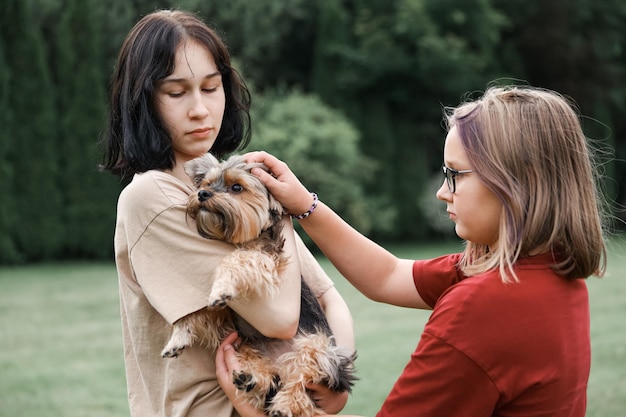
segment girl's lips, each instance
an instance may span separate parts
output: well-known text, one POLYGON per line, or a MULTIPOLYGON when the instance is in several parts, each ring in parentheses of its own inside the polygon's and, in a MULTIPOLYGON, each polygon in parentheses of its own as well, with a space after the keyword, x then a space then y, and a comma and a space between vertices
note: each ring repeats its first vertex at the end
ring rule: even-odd
POLYGON ((204 138, 208 136, 211 130, 210 128, 199 128, 189 132, 190 135, 197 138, 204 138))

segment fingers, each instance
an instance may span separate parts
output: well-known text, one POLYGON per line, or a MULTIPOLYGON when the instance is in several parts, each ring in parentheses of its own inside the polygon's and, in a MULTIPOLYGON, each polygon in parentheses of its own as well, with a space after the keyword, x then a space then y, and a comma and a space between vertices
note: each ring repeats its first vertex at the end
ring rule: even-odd
POLYGON ((222 342, 222 345, 227 344, 232 344, 236 342, 239 337, 237 332, 233 332, 227 336, 222 342))
POLYGON ((235 388, 232 379, 233 371, 241 369, 239 362, 235 353, 235 349, 241 342, 241 340, 236 332, 234 332, 227 336, 217 350, 215 359, 216 375, 219 384, 228 397, 233 400, 235 393, 235 388))
MULTIPOLYGON (((228 369, 228 365, 225 360, 223 345, 218 348, 216 354, 215 363, 216 371, 216 375, 218 382, 224 391, 228 391, 227 390, 230 384, 230 378, 231 373, 228 369)), ((231 346, 230 344, 226 346, 231 346)))
POLYGON ((269 169, 269 173, 259 168, 253 168, 251 172, 253 175, 257 176, 264 185, 280 203, 287 212, 299 214, 307 211, 311 206, 311 195, 309 192, 290 169, 287 164, 267 152, 262 151, 246 153, 244 156, 248 163, 259 162, 264 164, 269 169))
POLYGON ((282 162, 274 156, 264 151, 255 151, 244 154, 244 158, 247 163, 264 163, 267 167, 271 169, 277 165, 282 162))
POLYGON ((237 332, 233 332, 226 337, 218 349, 216 356, 216 372, 224 372, 224 375, 230 377, 233 371, 240 369, 240 364, 235 353, 235 349, 238 348, 242 340, 238 336, 237 332))
POLYGON ((232 355, 234 358, 234 362, 237 362, 233 345, 239 346, 238 345, 241 341, 236 331, 225 338, 219 347, 216 353, 216 371, 219 380, 221 375, 225 380, 230 378, 232 372, 231 365, 233 365, 233 360, 232 355))
MULTIPOLYGON (((287 164, 281 160, 274 156, 264 151, 257 151, 255 152, 250 152, 243 155, 247 163, 262 163, 270 170, 271 174, 274 178, 278 178, 284 175, 292 174, 287 164)), ((260 175, 256 175, 260 177, 260 175)))
POLYGON ((229 375, 233 373, 233 371, 237 371, 241 369, 241 366, 237 357, 234 347, 231 345, 225 345, 223 349, 224 355, 224 361, 226 365, 229 372, 229 375))
POLYGON ((348 399, 348 392, 339 392, 331 390, 326 384, 318 384, 308 383, 305 385, 310 396, 315 403, 317 407, 321 408, 325 413, 334 414, 339 412, 346 406, 348 399))
POLYGON ((269 188, 273 185, 276 185, 277 180, 276 179, 273 175, 260 168, 253 168, 251 171, 252 174, 259 178, 264 185, 269 188))

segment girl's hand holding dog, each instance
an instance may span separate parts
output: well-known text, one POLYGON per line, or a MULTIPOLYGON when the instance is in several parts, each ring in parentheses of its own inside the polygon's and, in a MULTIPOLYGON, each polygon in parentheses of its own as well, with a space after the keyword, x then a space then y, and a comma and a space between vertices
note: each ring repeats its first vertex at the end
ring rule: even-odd
MULTIPOLYGON (((233 382, 233 372, 238 371, 241 366, 235 354, 235 348, 241 341, 235 331, 225 338, 216 353, 216 375, 219 383, 222 389, 242 417, 268 417, 259 411, 236 395, 236 388, 233 382)), ((348 392, 339 393, 331 390, 324 385, 318 385, 308 384, 307 389, 318 407, 322 408, 327 413, 336 413, 342 410, 347 402, 348 392)))
POLYGON ((308 384, 306 388, 307 388, 309 395, 313 400, 317 407, 321 408, 324 412, 333 414, 338 413, 344 408, 348 400, 349 393, 347 391, 343 392, 337 392, 332 390, 327 386, 323 384, 308 384))
POLYGON ((282 205, 288 213, 295 214, 299 214, 304 213, 311 208, 313 200, 311 193, 304 186, 290 169, 287 164, 267 152, 261 151, 257 152, 251 152, 244 155, 247 162, 252 163, 257 162, 262 163, 269 169, 269 173, 259 168, 254 168, 251 172, 260 179, 272 194, 282 205))
POLYGON ((228 398, 242 417, 268 417, 259 411, 250 404, 242 401, 242 397, 237 397, 236 388, 233 382, 233 372, 241 368, 238 360, 235 354, 235 345, 241 342, 236 331, 227 336, 219 347, 216 353, 216 375, 220 386, 228 398))

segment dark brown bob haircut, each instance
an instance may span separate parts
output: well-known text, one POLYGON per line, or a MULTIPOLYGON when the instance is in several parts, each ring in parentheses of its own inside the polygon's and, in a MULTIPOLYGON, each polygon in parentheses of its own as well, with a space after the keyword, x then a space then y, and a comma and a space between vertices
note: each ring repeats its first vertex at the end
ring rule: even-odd
POLYGON ((145 16, 132 28, 123 43, 111 80, 108 125, 103 141, 104 149, 102 168, 122 177, 126 181, 134 174, 154 169, 161 170, 173 169, 174 155, 170 138, 158 115, 155 106, 155 91, 158 82, 173 73, 177 48, 187 40, 194 40, 205 46, 211 54, 222 77, 225 95, 225 109, 220 132, 210 152, 218 158, 245 147, 250 141, 250 93, 239 73, 232 67, 228 49, 218 34, 192 13, 175 10, 159 10, 145 16))

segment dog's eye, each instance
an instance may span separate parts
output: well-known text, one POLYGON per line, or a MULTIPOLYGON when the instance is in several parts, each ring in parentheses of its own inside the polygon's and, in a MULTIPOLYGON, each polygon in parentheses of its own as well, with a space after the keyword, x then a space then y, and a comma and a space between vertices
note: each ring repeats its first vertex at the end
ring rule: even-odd
POLYGON ((202 183, 202 182, 204 179, 204 175, 196 175, 194 178, 194 186, 195 184, 196 188, 199 188, 202 183))
POLYGON ((241 193, 244 189, 245 188, 241 185, 237 183, 235 184, 233 184, 230 188, 231 192, 236 193, 241 193))

